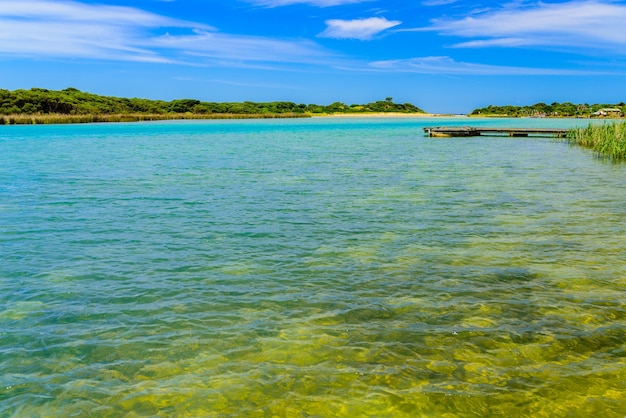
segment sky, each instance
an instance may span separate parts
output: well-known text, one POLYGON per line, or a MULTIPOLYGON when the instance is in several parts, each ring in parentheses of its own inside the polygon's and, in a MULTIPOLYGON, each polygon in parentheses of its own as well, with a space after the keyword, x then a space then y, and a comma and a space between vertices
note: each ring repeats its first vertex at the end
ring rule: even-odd
POLYGON ((328 104, 338 101, 351 105, 392 98, 395 103, 410 102, 431 113, 470 113, 473 109, 490 105, 528 105, 540 102, 613 103, 626 102, 626 1, 597 0, 549 1, 379 0, 0 0, 0 88, 11 90, 37 87, 57 90, 72 87, 97 94, 167 100, 191 98, 207 101, 289 101, 308 104, 328 104))

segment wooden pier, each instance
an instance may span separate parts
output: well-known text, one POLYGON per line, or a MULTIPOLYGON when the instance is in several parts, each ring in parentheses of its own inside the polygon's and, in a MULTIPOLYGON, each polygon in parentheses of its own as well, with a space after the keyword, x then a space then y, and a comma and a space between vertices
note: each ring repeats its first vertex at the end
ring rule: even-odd
POLYGON ((423 128, 425 133, 430 137, 468 137, 475 136, 504 134, 510 137, 525 137, 531 135, 565 137, 570 129, 550 128, 506 128, 484 127, 454 126, 452 127, 427 127, 423 128))

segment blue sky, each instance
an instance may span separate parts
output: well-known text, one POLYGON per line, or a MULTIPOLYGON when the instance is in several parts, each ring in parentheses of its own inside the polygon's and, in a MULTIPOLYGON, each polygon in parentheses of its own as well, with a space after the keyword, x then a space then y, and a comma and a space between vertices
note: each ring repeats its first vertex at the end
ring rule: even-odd
POLYGON ((396 102, 410 102, 432 113, 463 113, 488 105, 524 105, 538 102, 615 103, 626 101, 626 1, 550 1, 470 2, 463 0, 103 0, 0 0, 0 88, 11 89, 38 87, 57 89, 72 87, 98 94, 156 99, 195 98, 206 101, 288 101, 323 104, 335 102, 365 103, 390 97, 396 102))

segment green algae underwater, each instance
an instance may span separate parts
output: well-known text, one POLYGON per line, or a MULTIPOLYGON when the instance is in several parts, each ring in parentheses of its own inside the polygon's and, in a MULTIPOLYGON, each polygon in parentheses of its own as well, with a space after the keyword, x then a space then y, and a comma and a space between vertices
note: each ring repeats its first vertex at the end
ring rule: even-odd
MULTIPOLYGON (((457 138, 438 140, 421 137, 422 127, 441 122, 426 119, 354 120, 295 120, 159 122, 155 123, 1 127, 0 141, 0 416, 59 416, 440 417, 528 416, 539 417, 624 417, 626 409, 626 165, 599 161, 591 151, 545 138, 457 138)), ((527 124, 579 122, 528 120, 527 124)), ((500 119, 472 123, 505 124, 500 119)), ((445 123, 467 124, 467 119, 450 120, 445 123)))

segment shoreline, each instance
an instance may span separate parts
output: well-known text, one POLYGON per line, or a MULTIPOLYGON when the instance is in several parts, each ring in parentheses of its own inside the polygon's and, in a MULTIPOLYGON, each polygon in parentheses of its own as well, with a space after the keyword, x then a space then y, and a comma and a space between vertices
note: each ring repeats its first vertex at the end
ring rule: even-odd
POLYGON ((108 123, 157 121, 176 120, 209 120, 240 119, 279 119, 308 118, 384 119, 399 118, 467 118, 467 115, 420 113, 383 112, 374 112, 372 113, 345 113, 323 114, 299 113, 259 114, 194 114, 190 113, 176 114, 84 114, 76 115, 54 114, 24 114, 0 115, 0 125, 30 125, 63 124, 108 123))
MULTIPOLYGON (((28 114, 0 115, 0 126, 19 125, 72 124, 99 123, 142 122, 154 121, 197 120, 276 119, 322 118, 333 119, 465 119, 527 119, 522 117, 508 116, 498 116, 455 114, 384 112, 372 112, 370 113, 345 113, 319 114, 305 113, 253 114, 194 114, 190 113, 166 114, 88 114, 76 115, 54 114, 28 114)), ((562 117, 547 117, 539 119, 569 119, 618 121, 626 119, 623 117, 619 118, 603 117, 598 118, 562 117)))
POLYGON ((159 114, 146 114, 142 113, 134 114, 81 114, 77 115, 55 114, 28 114, 0 115, 0 126, 5 125, 43 125, 101 123, 116 123, 139 122, 183 120, 208 120, 263 119, 277 119, 308 118, 311 116, 305 115, 288 113, 276 114, 248 114, 242 113, 230 114, 203 114, 181 113, 159 114))

